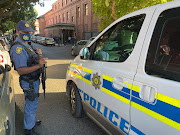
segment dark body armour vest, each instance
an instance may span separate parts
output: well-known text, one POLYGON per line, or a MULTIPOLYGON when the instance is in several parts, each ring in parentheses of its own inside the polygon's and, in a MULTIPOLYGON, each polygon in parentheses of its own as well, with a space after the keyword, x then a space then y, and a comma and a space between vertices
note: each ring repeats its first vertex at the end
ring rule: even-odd
MULTIPOLYGON (((28 48, 23 44, 19 42, 16 42, 12 45, 20 45, 25 49, 29 56, 29 60, 27 62, 27 67, 31 67, 31 66, 39 64, 39 55, 34 51, 36 50, 31 50, 31 48, 28 48)), ((41 73, 41 69, 39 69, 35 71, 28 74, 20 75, 20 79, 25 81, 27 82, 31 81, 35 81, 39 79, 41 73)))

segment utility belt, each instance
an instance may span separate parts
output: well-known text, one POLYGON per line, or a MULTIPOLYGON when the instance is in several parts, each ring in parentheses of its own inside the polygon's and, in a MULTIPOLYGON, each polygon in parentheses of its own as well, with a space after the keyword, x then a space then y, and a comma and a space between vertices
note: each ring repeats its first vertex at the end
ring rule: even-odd
POLYGON ((34 101, 35 99, 35 98, 39 97, 39 93, 35 93, 34 90, 33 82, 37 81, 39 78, 40 77, 36 78, 30 79, 32 78, 28 79, 30 78, 25 78, 22 76, 20 76, 20 83, 22 79, 24 81, 25 81, 29 83, 29 88, 23 88, 23 92, 26 92, 25 100, 26 98, 30 101, 34 101))

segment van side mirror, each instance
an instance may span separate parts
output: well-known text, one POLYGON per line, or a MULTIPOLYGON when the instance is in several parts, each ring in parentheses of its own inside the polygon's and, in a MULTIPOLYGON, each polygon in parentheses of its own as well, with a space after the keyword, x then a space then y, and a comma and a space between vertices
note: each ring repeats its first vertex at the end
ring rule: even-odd
POLYGON ((84 47, 86 48, 82 48, 80 51, 79 56, 80 54, 80 59, 88 60, 90 57, 90 51, 88 47, 84 47))

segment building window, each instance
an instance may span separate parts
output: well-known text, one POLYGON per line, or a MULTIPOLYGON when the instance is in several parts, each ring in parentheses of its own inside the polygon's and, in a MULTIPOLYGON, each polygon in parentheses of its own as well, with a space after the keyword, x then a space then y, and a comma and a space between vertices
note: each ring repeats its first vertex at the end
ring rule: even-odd
POLYGON ((72 22, 74 22, 74 16, 72 16, 72 22))
POLYGON ((55 4, 55 6, 55 11, 57 8, 55 4))
POLYGON ((65 0, 62 0, 62 8, 63 6, 63 1, 65 0))
POLYGON ((87 17, 88 13, 88 6, 89 5, 85 4, 85 14, 87 17))
POLYGON ((59 14, 59 16, 59 24, 61 22, 60 20, 61 18, 59 14))
POLYGON ((67 22, 69 19, 69 12, 67 12, 67 22))
POLYGON ((58 3, 58 9, 60 9, 60 3, 58 3))
POLYGON ((67 0, 66 0, 66 4, 67 4, 67 0))
POLYGON ((56 24, 57 22, 57 15, 56 17, 56 24))
POLYGON ((77 17, 80 17, 80 7, 78 7, 77 17))
POLYGON ((54 17, 53 20, 53 25, 55 22, 54 21, 54 17))

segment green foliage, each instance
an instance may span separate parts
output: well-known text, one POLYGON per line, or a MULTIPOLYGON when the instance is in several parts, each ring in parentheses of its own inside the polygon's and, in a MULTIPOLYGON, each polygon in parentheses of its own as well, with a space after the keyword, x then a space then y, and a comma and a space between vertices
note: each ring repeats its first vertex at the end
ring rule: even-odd
POLYGON ((21 20, 23 20, 28 21, 31 25, 34 30, 35 28, 34 23, 38 14, 37 15, 37 11, 34 9, 32 4, 28 4, 28 5, 22 7, 14 12, 10 15, 2 18, 3 32, 10 31, 16 30, 15 29, 15 27, 17 23, 21 20))
POLYGON ((33 4, 34 5, 40 0, 0 0, 0 25, 2 22, 2 26, 3 26, 1 30, 4 32, 8 31, 12 31, 16 29, 15 28, 16 23, 20 21, 21 20, 25 20, 29 22, 33 28, 35 28, 34 23, 36 19, 37 15, 37 11, 33 8, 33 4))
POLYGON ((93 11, 95 14, 95 16, 101 20, 101 22, 99 26, 100 31, 107 27, 109 25, 117 19, 127 14, 140 9, 151 6, 158 4, 167 2, 173 0, 92 0, 93 4, 93 11), (114 6, 113 7, 113 2, 115 2, 114 6))

